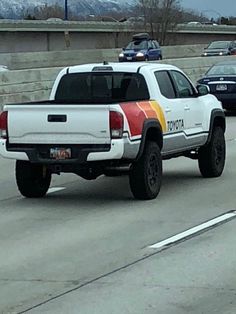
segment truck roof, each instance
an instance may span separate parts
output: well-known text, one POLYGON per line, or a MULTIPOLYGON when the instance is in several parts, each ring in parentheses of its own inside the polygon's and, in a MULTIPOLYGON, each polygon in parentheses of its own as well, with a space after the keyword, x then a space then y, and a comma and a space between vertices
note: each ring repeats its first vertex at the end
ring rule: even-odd
POLYGON ((169 64, 160 63, 140 62, 127 62, 123 63, 115 62, 106 62, 102 63, 98 63, 79 65, 68 67, 67 68, 68 73, 86 72, 99 71, 104 71, 125 72, 136 72, 142 67, 144 67, 151 70, 156 69, 156 70, 169 69, 176 69, 178 68, 174 66, 169 64))

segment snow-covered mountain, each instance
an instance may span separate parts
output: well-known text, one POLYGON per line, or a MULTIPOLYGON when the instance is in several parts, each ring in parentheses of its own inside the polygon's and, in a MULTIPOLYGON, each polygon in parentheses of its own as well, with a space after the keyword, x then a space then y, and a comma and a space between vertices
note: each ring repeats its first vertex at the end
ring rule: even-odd
MULTIPOLYGON (((104 12, 113 11, 118 11, 128 9, 133 6, 136 2, 136 0, 75 0, 68 0, 68 9, 75 14, 85 15, 90 14, 98 15, 104 12)), ((0 0, 0 18, 18 18, 22 17, 22 13, 34 11, 32 10, 36 7, 45 6, 45 4, 50 5, 57 4, 62 7, 64 7, 64 0, 0 0)))

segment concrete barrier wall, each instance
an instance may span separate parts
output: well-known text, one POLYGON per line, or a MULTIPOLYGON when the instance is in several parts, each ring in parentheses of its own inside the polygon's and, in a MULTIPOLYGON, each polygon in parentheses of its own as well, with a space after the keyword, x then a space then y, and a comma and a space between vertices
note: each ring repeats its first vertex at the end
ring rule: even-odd
POLYGON ((162 47, 163 55, 164 59, 171 59, 182 58, 193 57, 197 57, 201 56, 202 53, 207 45, 205 44, 196 44, 194 45, 182 45, 170 46, 166 46, 162 47))
MULTIPOLYGON (((82 64, 87 63, 107 61, 117 61, 119 53, 121 52, 121 48, 119 49, 84 49, 68 51, 61 51, 39 52, 17 53, 0 53, 0 64, 6 65, 12 70, 29 69, 33 68, 56 67, 71 65, 82 64)), ((163 57, 165 59, 175 58, 192 57, 200 56, 205 45, 188 45, 170 46, 166 46, 162 47, 163 57)))
MULTIPOLYGON (((46 100, 49 96, 54 80, 62 67, 56 67, 50 68, 24 70, 12 71, 4 72, 0 72, 0 108, 5 104, 22 102, 46 100)), ((208 68, 217 62, 229 59, 236 59, 232 57, 206 57, 173 59, 158 61, 158 62, 171 64, 179 67, 191 78, 194 83, 205 73, 208 68)))
MULTIPOLYGON (((121 47, 127 44, 135 33, 147 32, 151 33, 151 29, 147 28, 141 23, 134 23, 126 22, 122 23, 109 21, 104 22, 98 21, 62 21, 28 20, 8 20, 0 19, 0 53, 9 53, 41 51, 53 51, 64 50, 66 51, 80 49, 91 49, 114 48, 121 47)), ((166 34, 166 44, 171 45, 204 44, 206 44, 214 40, 235 40, 236 26, 220 25, 215 26, 209 25, 202 25, 192 26, 185 24, 179 24, 173 29, 169 29, 166 34)))
POLYGON ((53 83, 55 79, 61 68, 44 68, 46 69, 23 70, 3 72, 0 72, 0 105, 19 102, 24 102, 33 101, 44 100, 48 99, 53 83))
POLYGON ((60 67, 71 65, 90 63, 97 62, 101 62, 105 60, 110 61, 118 61, 118 55, 121 50, 122 49, 79 49, 81 50, 65 51, 38 52, 6 54, 0 54, 0 64, 8 66, 9 69, 13 70, 28 69, 37 68, 60 67))

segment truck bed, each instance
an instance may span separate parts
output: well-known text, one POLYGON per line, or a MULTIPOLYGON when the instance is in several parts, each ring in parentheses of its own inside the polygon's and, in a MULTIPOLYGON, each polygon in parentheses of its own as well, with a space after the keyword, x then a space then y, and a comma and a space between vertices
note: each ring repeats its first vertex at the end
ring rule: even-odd
POLYGON ((83 144, 109 144, 111 140, 110 138, 109 121, 109 105, 95 105, 93 104, 89 105, 57 103, 54 101, 44 101, 40 102, 34 102, 18 104, 13 104, 5 106, 5 108, 8 112, 8 139, 10 144, 83 144))

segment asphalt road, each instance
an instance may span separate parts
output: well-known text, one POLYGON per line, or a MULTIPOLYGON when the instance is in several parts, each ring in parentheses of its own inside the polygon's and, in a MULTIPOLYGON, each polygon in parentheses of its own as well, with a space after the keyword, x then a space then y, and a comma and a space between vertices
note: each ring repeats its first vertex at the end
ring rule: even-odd
POLYGON ((56 176, 53 180, 51 187, 62 187, 59 191, 52 190, 45 198, 38 200, 24 199, 18 193, 14 178, 14 161, 0 159, 0 313, 66 313, 93 314, 144 313, 157 314, 208 313, 231 314, 236 313, 236 262, 235 235, 236 219, 232 219, 206 231, 161 250, 156 250, 148 247, 153 244, 189 229, 222 214, 236 209, 235 199, 236 151, 236 116, 227 116, 227 160, 224 174, 218 179, 203 179, 200 175, 196 161, 183 158, 179 158, 164 162, 164 172, 162 189, 157 199, 150 201, 137 201, 132 198, 126 176, 113 178, 101 177, 94 181, 86 181, 74 175, 56 176))

